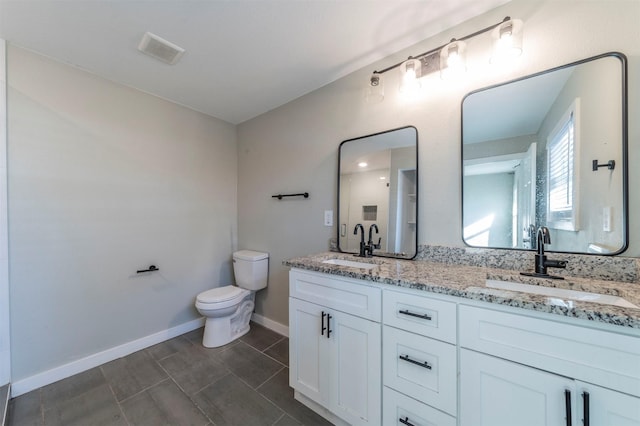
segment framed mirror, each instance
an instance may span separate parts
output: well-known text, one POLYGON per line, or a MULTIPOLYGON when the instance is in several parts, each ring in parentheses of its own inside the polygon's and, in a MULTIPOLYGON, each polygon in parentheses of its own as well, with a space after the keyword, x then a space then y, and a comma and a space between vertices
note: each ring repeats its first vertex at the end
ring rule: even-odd
POLYGON ((517 249, 536 249, 535 232, 539 226, 547 226, 552 234, 548 251, 610 255, 619 254, 627 248, 628 240, 627 147, 627 70, 626 57, 619 53, 607 53, 502 84, 475 91, 465 97, 462 104, 462 191, 463 240, 469 246, 517 249))
POLYGON ((338 247, 340 251, 358 254, 363 234, 365 242, 369 242, 370 232, 373 244, 380 245, 373 250, 373 256, 379 256, 412 259, 417 252, 418 177, 417 146, 417 128, 410 126, 343 141, 339 146, 338 188, 338 247), (359 223, 363 230, 354 235, 359 223))

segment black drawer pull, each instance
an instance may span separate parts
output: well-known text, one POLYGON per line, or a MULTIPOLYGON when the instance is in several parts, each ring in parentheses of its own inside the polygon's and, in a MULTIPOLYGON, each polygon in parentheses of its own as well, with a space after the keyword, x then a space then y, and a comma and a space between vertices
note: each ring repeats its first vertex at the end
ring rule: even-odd
POLYGON ((408 426, 415 426, 414 424, 410 422, 408 417, 406 416, 403 418, 399 418, 399 422, 408 426))
POLYGON ((583 426, 590 426, 590 397, 588 392, 584 391, 582 395, 583 397, 583 426))
POLYGON ((327 338, 330 338, 330 335, 332 331, 330 327, 330 322, 331 318, 334 318, 329 314, 327 312, 327 338))
POLYGON ((425 361, 423 362, 412 359, 407 355, 400 355, 399 358, 404 361, 411 363, 430 370, 432 369, 432 366, 425 361))
POLYGON ((566 426, 572 426, 572 421, 571 416, 572 418, 571 401, 571 391, 569 390, 565 390, 565 404, 566 422, 566 426))
POLYGON ((321 335, 324 335, 324 333, 327 328, 324 324, 325 319, 326 318, 324 317, 328 315, 323 311, 320 313, 322 314, 321 325, 321 335))
POLYGON ((419 318, 427 320, 432 320, 432 317, 426 314, 420 314, 411 312, 407 310, 400 310, 399 313, 405 315, 419 318))

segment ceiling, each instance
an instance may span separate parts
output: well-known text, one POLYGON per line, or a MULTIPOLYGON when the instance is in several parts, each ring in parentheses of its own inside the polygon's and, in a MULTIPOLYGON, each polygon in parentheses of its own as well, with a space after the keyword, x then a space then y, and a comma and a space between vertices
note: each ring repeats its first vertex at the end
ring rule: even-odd
POLYGON ((235 124, 240 123, 286 103, 385 57, 509 1, 506 0, 165 0, 0 0, 0 36, 11 43, 79 67, 113 81, 150 93, 235 124), (165 64, 138 52, 137 45, 147 30, 185 49, 186 53, 176 65, 165 64))
POLYGON ((550 72, 544 73, 533 78, 526 78, 513 83, 500 85, 489 89, 476 92, 466 97, 463 102, 464 144, 470 144, 519 137, 525 135, 533 135, 539 132, 543 122, 551 107, 573 72, 574 68, 570 67, 550 72))

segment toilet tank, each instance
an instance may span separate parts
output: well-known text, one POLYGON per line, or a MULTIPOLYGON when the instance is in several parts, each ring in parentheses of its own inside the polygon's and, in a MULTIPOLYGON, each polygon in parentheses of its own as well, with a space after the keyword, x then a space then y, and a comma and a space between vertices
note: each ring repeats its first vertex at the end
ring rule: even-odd
POLYGON ((254 291, 262 289, 267 286, 268 272, 268 253, 246 250, 243 250, 233 253, 233 264, 236 286, 249 290, 254 291))

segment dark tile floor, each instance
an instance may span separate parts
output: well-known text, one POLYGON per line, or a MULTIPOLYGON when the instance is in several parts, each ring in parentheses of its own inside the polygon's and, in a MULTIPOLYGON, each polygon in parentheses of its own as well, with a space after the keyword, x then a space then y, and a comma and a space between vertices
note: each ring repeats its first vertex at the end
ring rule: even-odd
POLYGON ((217 425, 250 426, 331 425, 327 421, 293 399, 293 391, 288 385, 288 339, 281 336, 252 322, 250 333, 222 348, 208 349, 201 346, 202 328, 12 399, 9 404, 8 425, 72 426, 127 425, 217 425))

